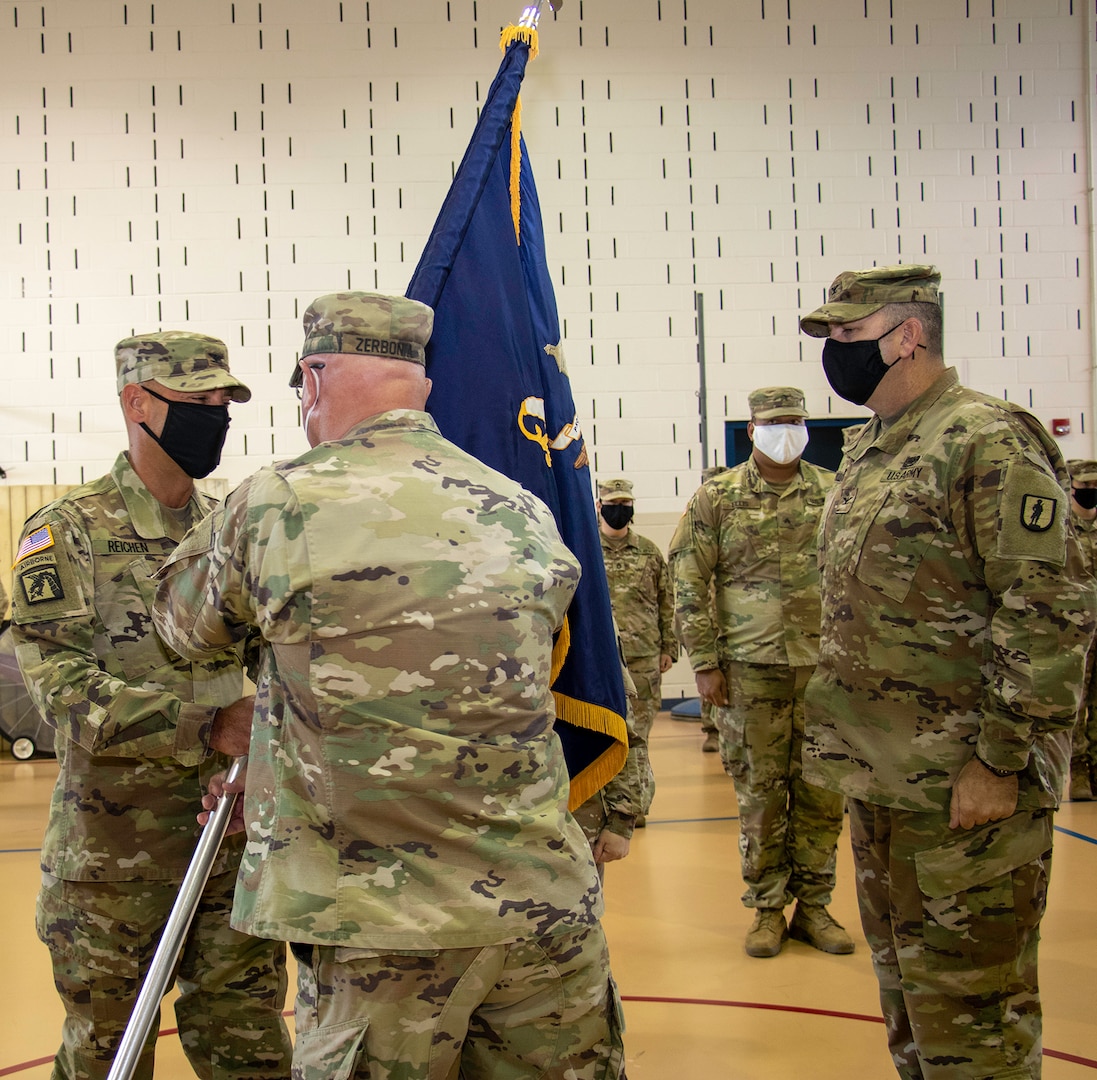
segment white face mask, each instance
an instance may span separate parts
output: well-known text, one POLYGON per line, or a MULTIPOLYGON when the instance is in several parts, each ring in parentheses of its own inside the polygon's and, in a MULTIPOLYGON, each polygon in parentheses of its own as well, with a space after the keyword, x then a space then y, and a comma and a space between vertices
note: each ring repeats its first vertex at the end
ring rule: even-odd
POLYGON ((755 425, 753 435, 754 444, 760 452, 777 464, 789 464, 801 456, 809 440, 807 425, 776 424, 774 425, 755 425))

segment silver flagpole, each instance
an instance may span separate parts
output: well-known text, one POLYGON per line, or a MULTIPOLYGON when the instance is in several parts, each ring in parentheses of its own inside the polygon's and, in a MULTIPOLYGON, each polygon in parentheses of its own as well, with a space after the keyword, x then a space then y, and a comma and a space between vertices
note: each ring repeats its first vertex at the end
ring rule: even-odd
MULTIPOLYGON (((226 833, 237 795, 233 793, 223 793, 202 832, 149 968, 109 1073, 108 1080, 128 1080, 132 1077, 152 1025, 159 1014, 160 1002, 167 990, 202 893, 209 878, 213 863, 226 833)), ((234 760, 226 776, 226 782, 236 781, 246 762, 246 755, 234 760)))

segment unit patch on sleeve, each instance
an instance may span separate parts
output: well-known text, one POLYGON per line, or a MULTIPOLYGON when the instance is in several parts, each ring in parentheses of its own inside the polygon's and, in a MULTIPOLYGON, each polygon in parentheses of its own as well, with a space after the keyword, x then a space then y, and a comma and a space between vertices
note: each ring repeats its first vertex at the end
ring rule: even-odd
POLYGON ((27 536, 20 546, 21 556, 15 565, 13 575, 12 618, 18 624, 39 623, 86 614, 89 609, 74 564, 65 547, 63 528, 55 523, 35 530, 27 536), (36 536, 37 551, 29 551, 34 545, 27 543, 36 536), (48 541, 41 535, 49 531, 48 541))
POLYGON ((1036 469, 1023 461, 1010 463, 1001 481, 998 526, 995 547, 998 555, 1007 558, 1033 559, 1062 566, 1066 558, 1066 513, 1062 510, 1064 493, 1055 476, 1041 469, 1036 469))
POLYGON ((34 604, 64 599, 65 594, 56 563, 51 561, 43 564, 18 568, 18 575, 21 582, 25 598, 28 604, 34 604))
POLYGON ((1022 496, 1020 513, 1021 523, 1024 528, 1033 532, 1045 532, 1051 527, 1055 520, 1057 500, 1046 496, 1032 493, 1027 493, 1022 496))

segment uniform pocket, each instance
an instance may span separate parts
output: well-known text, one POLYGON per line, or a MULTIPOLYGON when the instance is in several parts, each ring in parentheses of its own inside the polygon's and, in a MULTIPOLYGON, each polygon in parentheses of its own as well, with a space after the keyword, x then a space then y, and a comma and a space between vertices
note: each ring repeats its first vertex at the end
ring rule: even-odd
POLYGON ((925 966, 935 970, 984 968, 1012 962, 1020 949, 1023 936, 1037 927, 1045 905, 1049 854, 1052 842, 1050 815, 1025 812, 1004 821, 990 823, 966 832, 944 844, 915 854, 917 880, 922 899, 925 966))
POLYGON ((36 906, 36 928, 39 938, 51 951, 93 971, 125 979, 138 979, 142 939, 141 929, 133 923, 107 916, 99 911, 85 909, 63 898, 49 888, 43 888, 38 895, 36 906))
POLYGON ((351 1080, 365 1052, 365 1042, 369 1025, 367 1019, 356 1019, 335 1026, 316 1028, 310 1031, 297 1033, 293 1050, 292 1080, 351 1080))
POLYGON ((939 523, 916 504, 904 500, 890 490, 886 490, 868 520, 862 537, 854 548, 857 560, 852 572, 858 580, 898 602, 904 601, 931 542, 939 530, 939 523))

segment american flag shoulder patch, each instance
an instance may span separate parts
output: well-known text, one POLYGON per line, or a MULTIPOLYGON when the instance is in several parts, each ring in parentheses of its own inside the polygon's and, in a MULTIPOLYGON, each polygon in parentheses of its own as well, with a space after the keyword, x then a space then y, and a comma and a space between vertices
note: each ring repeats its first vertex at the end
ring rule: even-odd
POLYGON ((54 546, 54 539, 51 526, 47 524, 28 534, 21 543, 16 555, 15 564, 17 564, 23 559, 31 555, 48 549, 54 546))

